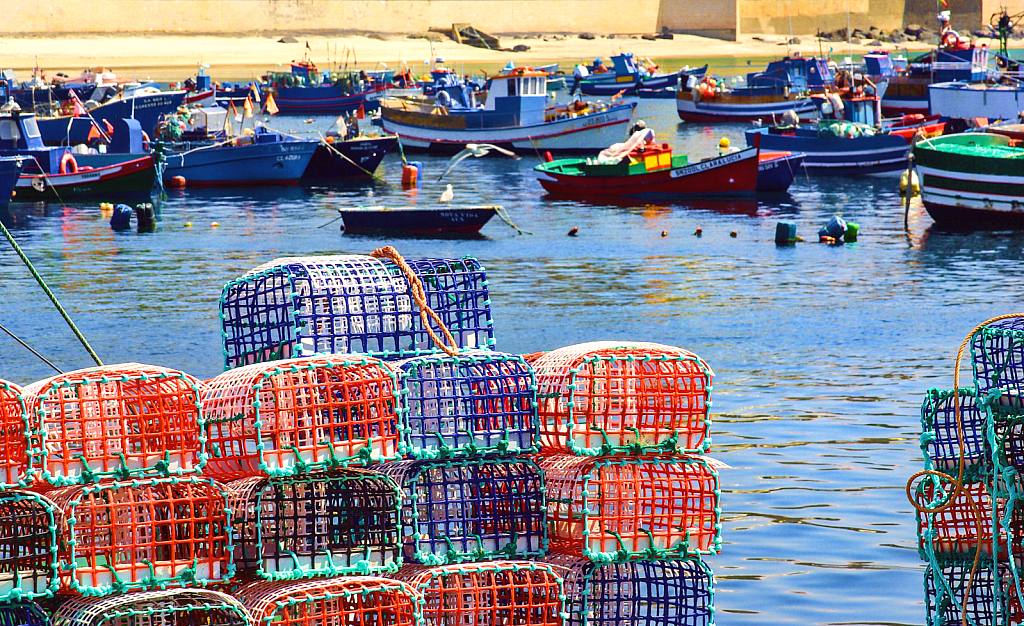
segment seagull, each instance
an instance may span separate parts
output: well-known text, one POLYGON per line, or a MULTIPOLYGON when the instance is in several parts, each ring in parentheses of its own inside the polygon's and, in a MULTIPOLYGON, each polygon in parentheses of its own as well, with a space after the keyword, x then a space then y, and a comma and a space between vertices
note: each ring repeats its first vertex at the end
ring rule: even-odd
POLYGON ((447 204, 453 199, 454 194, 453 189, 451 184, 448 184, 445 190, 440 197, 440 202, 447 204))
POLYGON ((454 156, 450 161, 446 169, 438 179, 438 183, 446 175, 461 161, 469 156, 480 157, 486 155, 492 150, 496 151, 518 160, 521 158, 512 151, 490 144, 484 143, 480 144, 468 143, 465 148, 454 156))

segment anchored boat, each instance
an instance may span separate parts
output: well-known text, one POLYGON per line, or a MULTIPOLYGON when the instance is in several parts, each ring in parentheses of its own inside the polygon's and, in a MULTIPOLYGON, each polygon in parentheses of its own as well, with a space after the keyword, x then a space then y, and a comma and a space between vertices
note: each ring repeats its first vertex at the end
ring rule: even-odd
POLYGON ((502 207, 488 206, 456 207, 409 207, 393 208, 377 206, 373 207, 355 207, 338 209, 344 223, 343 230, 350 232, 381 231, 412 233, 474 233, 480 230, 496 213, 502 207))

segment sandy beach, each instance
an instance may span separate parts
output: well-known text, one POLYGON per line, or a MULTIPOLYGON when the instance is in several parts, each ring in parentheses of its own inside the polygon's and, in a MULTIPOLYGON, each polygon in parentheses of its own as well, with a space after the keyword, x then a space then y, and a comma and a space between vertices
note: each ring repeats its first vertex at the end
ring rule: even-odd
MULTIPOLYGON (((455 43, 447 38, 432 43, 424 37, 347 35, 334 37, 294 35, 288 43, 279 42, 280 37, 230 37, 165 35, 62 38, 5 38, 0 41, 0 54, 4 68, 13 68, 21 80, 27 79, 36 65, 50 75, 60 72, 73 76, 88 68, 105 67, 127 78, 175 81, 194 75, 200 63, 211 65, 208 71, 216 80, 249 80, 290 61, 302 59, 308 40, 310 57, 321 69, 347 63, 349 68, 409 67, 414 73, 422 72, 431 56, 443 58, 447 64, 471 71, 495 71, 510 61, 522 66, 558 62, 568 71, 573 63, 626 51, 652 59, 666 70, 688 65, 691 59, 735 58, 741 66, 748 59, 771 59, 798 52, 804 55, 832 54, 838 57, 883 49, 875 46, 820 41, 813 35, 798 35, 799 44, 787 46, 788 35, 748 35, 735 42, 689 35, 675 35, 673 39, 645 40, 638 35, 597 36, 594 40, 582 40, 575 34, 526 37, 500 37, 501 47, 530 46, 526 52, 494 51, 455 43)), ((898 49, 912 51, 930 49, 926 43, 899 44, 898 49)), ((745 69, 736 69, 730 73, 742 73, 745 69)), ((995 44, 987 38, 980 43, 995 44)))

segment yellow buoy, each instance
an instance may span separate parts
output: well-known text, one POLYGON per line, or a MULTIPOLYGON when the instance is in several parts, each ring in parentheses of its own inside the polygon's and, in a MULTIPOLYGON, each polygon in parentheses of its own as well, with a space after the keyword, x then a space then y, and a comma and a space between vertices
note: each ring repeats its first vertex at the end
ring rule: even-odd
POLYGON ((210 227, 218 227, 220 226, 219 222, 211 222, 210 227))
POLYGON ((193 223, 191 222, 187 222, 183 225, 186 227, 192 227, 193 225, 193 223))

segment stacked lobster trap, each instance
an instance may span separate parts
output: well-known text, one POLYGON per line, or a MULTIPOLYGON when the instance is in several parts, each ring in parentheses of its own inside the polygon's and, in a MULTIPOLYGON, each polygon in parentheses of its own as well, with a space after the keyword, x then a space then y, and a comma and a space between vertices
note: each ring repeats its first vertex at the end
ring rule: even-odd
POLYGON ((570 624, 584 626, 665 625, 710 626, 714 620, 714 578, 701 556, 719 553, 721 544, 720 487, 714 463, 703 455, 709 445, 712 370, 696 355, 675 347, 643 342, 592 342, 528 356, 538 376, 538 416, 541 451, 538 461, 546 480, 550 547, 553 553, 544 559, 564 574, 570 624))
POLYGON ((978 626, 998 626, 1024 623, 1024 612, 1020 600, 1024 586, 1024 488, 1020 473, 1024 468, 1024 324, 1024 316, 1000 316, 977 327, 969 338, 975 386, 929 390, 923 403, 921 444, 926 468, 912 478, 907 491, 917 509, 919 552, 926 564, 925 579, 928 626, 942 626, 966 622, 978 626))

